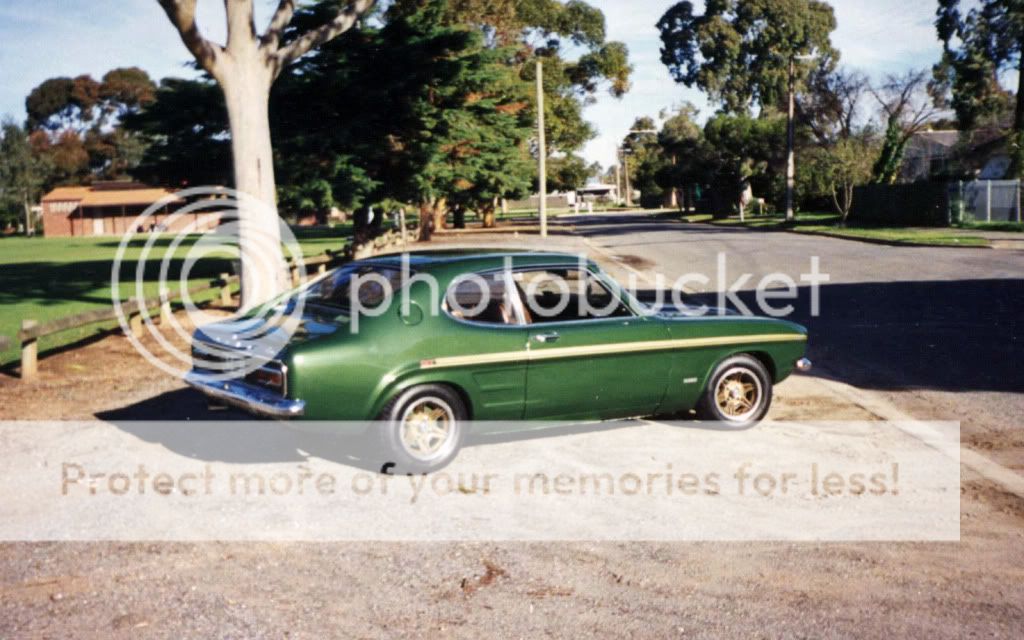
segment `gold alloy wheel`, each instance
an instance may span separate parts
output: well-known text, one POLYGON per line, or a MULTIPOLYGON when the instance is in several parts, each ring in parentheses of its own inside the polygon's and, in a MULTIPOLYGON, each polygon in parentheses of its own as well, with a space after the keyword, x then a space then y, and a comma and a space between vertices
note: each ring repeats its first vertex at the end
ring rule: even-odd
POLYGON ((760 405, 762 397, 762 389, 761 382, 755 374, 747 368, 735 367, 725 372, 719 379, 715 394, 715 401, 721 414, 728 420, 741 422, 747 419, 757 411, 760 405))
POLYGON ((408 406, 403 413, 400 425, 400 438, 403 448, 413 457, 421 461, 430 461, 441 458, 450 453, 455 441, 456 429, 454 412, 444 400, 432 396, 418 399, 408 406))

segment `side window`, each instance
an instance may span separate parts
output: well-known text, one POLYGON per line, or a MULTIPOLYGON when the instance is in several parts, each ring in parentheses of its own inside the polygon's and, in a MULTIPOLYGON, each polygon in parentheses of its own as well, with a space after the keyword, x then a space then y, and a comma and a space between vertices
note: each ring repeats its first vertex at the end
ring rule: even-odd
POLYGON ((504 273, 491 273, 487 274, 470 274, 455 281, 449 289, 445 299, 445 306, 449 314, 456 319, 498 325, 515 325, 517 321, 509 293, 505 285, 504 273))
POLYGON ((627 306, 590 272, 573 269, 544 269, 533 271, 516 272, 513 277, 524 305, 524 312, 530 324, 602 319, 606 318, 627 317, 633 315, 627 306))

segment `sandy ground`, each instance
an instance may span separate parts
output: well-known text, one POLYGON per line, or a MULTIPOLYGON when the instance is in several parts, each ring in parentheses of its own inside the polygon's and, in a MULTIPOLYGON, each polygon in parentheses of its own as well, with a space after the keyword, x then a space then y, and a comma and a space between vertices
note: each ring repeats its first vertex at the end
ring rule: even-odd
MULTIPOLYGON (((534 638, 539 637, 860 637, 1019 637, 1024 620, 1024 501, 963 469, 960 543, 251 543, 7 543, 0 545, 0 638, 91 637, 295 637, 468 637, 534 638)), ((176 380, 147 364, 122 336, 110 336, 87 346, 42 359, 40 380, 29 384, 0 374, 0 419, 160 418, 183 412, 203 412, 204 403, 176 380)), ((796 377, 779 386, 771 418, 780 420, 827 419, 869 420, 878 417, 840 396, 814 377, 796 377)), ((1018 455, 1019 445, 1002 438, 994 445, 1018 455)), ((986 450, 983 434, 964 439, 966 444, 986 450)), ((916 408, 927 414, 927 397, 916 408)))

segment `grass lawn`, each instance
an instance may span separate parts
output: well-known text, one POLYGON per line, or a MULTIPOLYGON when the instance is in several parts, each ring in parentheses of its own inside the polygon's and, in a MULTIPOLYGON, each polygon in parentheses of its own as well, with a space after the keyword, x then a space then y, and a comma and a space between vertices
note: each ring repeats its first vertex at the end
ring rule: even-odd
POLYGON ((850 239, 871 240, 913 245, 970 246, 988 246, 988 241, 983 237, 970 233, 971 229, 946 228, 908 227, 839 226, 839 216, 834 214, 810 213, 800 213, 794 222, 786 222, 782 215, 763 216, 749 216, 743 223, 736 217, 715 220, 710 214, 696 214, 683 216, 683 221, 711 223, 722 226, 743 226, 748 228, 818 234, 850 239))
POLYGON ((990 223, 982 222, 964 222, 955 226, 965 229, 981 231, 997 231, 1020 232, 1024 232, 1024 223, 1012 222, 994 222, 990 223))
MULTIPOLYGON (((41 323, 111 305, 111 269, 120 241, 120 237, 35 238, 13 237, 0 239, 0 334, 13 338, 21 326, 22 319, 33 319, 41 323)), ((328 249, 339 249, 347 244, 351 231, 348 226, 332 229, 296 229, 303 256, 320 255, 328 249)), ((145 296, 158 296, 160 262, 168 252, 174 236, 170 234, 157 238, 146 262, 145 296)), ((189 285, 201 284, 217 277, 220 273, 232 271, 230 254, 204 256, 189 272, 189 285)), ((129 245, 124 257, 121 276, 120 297, 125 300, 134 293, 134 272, 149 236, 141 236, 129 245)), ((117 323, 101 323, 41 338, 40 351, 63 346, 111 328, 117 323)), ((201 236, 193 235, 185 238, 168 261, 168 279, 176 283, 188 250, 201 236)), ((0 365, 16 360, 20 349, 15 345, 6 351, 0 351, 0 365)))

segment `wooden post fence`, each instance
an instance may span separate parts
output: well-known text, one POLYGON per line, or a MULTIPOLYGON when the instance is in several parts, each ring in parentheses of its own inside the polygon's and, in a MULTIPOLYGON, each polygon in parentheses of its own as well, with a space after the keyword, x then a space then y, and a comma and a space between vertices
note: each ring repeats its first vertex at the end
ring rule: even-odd
MULTIPOLYGON (((21 329, 15 338, 21 349, 21 378, 25 380, 35 379, 38 372, 38 340, 42 337, 97 323, 115 321, 119 319, 118 311, 113 306, 92 310, 40 324, 35 319, 23 319, 21 329)), ((138 338, 144 336, 143 313, 149 315, 150 310, 159 309, 161 324, 170 322, 171 301, 184 296, 185 290, 173 294, 164 289, 160 296, 143 300, 133 300, 125 302, 121 308, 121 312, 128 316, 127 333, 138 338)), ((226 291, 230 305, 230 287, 238 278, 223 273, 220 280, 193 286, 186 290, 189 295, 220 289, 222 300, 226 291)), ((0 336, 0 350, 4 349, 11 343, 7 338, 0 336)))
MULTIPOLYGON (((38 370, 37 366, 38 356, 38 340, 34 337, 22 340, 21 353, 21 378, 24 380, 32 380, 36 378, 38 370)), ((31 331, 37 327, 37 321, 25 318, 22 322, 22 332, 31 331)))
POLYGON ((171 323, 171 308, 170 293, 168 289, 165 287, 160 289, 160 323, 163 325, 171 323))
MULTIPOLYGON (((23 319, 14 343, 21 346, 21 379, 28 380, 36 379, 38 372, 38 340, 42 337, 97 323, 119 320, 118 310, 111 306, 57 319, 41 324, 33 319, 23 319)), ((121 311, 128 316, 128 333, 139 339, 144 335, 143 314, 149 317, 150 310, 158 308, 161 325, 171 323, 171 301, 183 297, 186 291, 170 292, 166 287, 161 289, 158 297, 142 300, 132 300, 122 304, 121 311)), ((188 288, 186 292, 190 295, 211 291, 219 290, 219 299, 222 306, 232 306, 231 286, 240 279, 223 272, 218 280, 188 288)), ((315 266, 318 274, 324 274, 332 264, 344 258, 345 254, 328 254, 303 261, 306 268, 315 266)), ((0 351, 6 350, 13 342, 8 338, 0 335, 0 351)), ((297 278, 298 266, 292 266, 292 272, 297 278)))
POLYGON ((230 287, 230 276, 226 273, 221 273, 219 278, 221 283, 220 296, 220 304, 223 306, 230 306, 232 303, 230 287))

